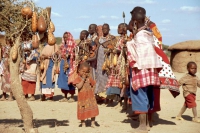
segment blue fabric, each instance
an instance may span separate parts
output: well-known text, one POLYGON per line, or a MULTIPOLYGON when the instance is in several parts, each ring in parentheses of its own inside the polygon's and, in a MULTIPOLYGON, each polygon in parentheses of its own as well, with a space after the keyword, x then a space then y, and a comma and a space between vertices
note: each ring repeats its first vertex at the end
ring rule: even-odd
MULTIPOLYGON (((152 85, 150 86, 145 87, 141 88, 140 88, 136 91, 135 92, 131 86, 132 86, 130 83, 130 95, 132 103, 132 109, 133 111, 148 112, 149 108, 152 109, 154 104, 154 100, 153 87, 152 85)), ((130 73, 130 82, 132 79, 132 73, 130 73)), ((130 69, 131 71, 133 70, 131 69, 130 69)))
POLYGON ((130 90, 132 105, 132 109, 133 111, 148 112, 149 106, 149 101, 147 95, 147 89, 149 88, 145 87, 143 88, 141 88, 136 91, 134 91, 131 87, 130 90))
POLYGON ((55 82, 52 82, 52 71, 54 64, 54 62, 50 59, 48 67, 46 74, 46 84, 43 84, 42 82, 41 87, 44 88, 55 88, 55 82))
POLYGON ((115 87, 109 87, 106 91, 106 95, 120 94, 120 90, 121 91, 119 88, 115 87))
MULTIPOLYGON (((70 69, 67 69, 67 72, 64 72, 64 60, 62 59, 60 63, 60 73, 59 73, 57 82, 58 88, 65 90, 75 90, 75 88, 72 84, 68 85, 68 76, 70 69)), ((68 64, 70 64, 70 59, 68 59, 68 64)))

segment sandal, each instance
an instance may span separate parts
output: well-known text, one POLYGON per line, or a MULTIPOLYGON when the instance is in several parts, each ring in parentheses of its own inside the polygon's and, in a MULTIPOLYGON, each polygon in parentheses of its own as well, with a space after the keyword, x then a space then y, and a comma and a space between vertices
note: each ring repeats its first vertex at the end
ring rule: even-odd
POLYGON ((64 99, 59 100, 59 102, 67 102, 69 100, 66 98, 62 98, 64 99))
POLYGON ((200 120, 198 119, 193 118, 192 121, 198 123, 200 123, 200 120))
POLYGON ((71 98, 67 101, 70 103, 74 102, 76 101, 72 98, 71 98))

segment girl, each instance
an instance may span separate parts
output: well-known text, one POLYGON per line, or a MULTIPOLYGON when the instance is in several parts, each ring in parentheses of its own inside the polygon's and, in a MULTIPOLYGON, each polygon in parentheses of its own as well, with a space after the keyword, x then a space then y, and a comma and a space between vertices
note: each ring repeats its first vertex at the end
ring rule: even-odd
POLYGON ((74 41, 73 37, 70 32, 65 32, 63 36, 63 42, 60 47, 61 60, 60 65, 60 72, 58 76, 57 85, 58 83, 58 88, 61 88, 62 93, 64 93, 65 97, 59 101, 62 102, 74 102, 75 87, 72 84, 68 83, 69 75, 68 77, 69 73, 73 70, 73 65, 69 65, 73 63, 74 59, 74 52, 73 50, 76 46, 75 39, 74 41), (71 98, 68 101, 67 96, 68 93, 71 94, 71 98))
POLYGON ((95 101, 94 90, 95 82, 91 77, 89 73, 90 67, 88 63, 84 62, 85 63, 81 63, 78 69, 78 77, 74 80, 74 84, 78 89, 78 103, 77 116, 80 121, 81 119, 81 123, 82 127, 84 127, 86 126, 85 121, 85 119, 91 118, 91 127, 95 127, 95 118, 99 113, 99 112, 96 100, 95 101))

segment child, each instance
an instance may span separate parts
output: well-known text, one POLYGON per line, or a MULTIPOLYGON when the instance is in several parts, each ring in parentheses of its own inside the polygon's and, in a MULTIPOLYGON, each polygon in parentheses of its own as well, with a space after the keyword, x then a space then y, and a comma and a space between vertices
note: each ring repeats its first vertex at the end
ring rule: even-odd
POLYGON ((186 110, 188 108, 192 108, 192 110, 194 117, 192 120, 192 121, 197 122, 199 123, 200 121, 197 116, 197 112, 196 107, 197 106, 195 101, 196 97, 197 86, 200 87, 200 82, 199 78, 195 75, 197 71, 197 66, 195 62, 192 61, 188 63, 187 66, 188 73, 179 80, 179 84, 182 85, 183 91, 183 95, 185 99, 185 102, 179 113, 176 118, 178 120, 184 120, 181 116, 186 110))
POLYGON ((88 63, 86 62, 82 62, 84 63, 81 63, 78 69, 78 77, 74 80, 74 84, 78 89, 78 103, 77 116, 80 121, 81 119, 81 123, 82 127, 84 127, 86 126, 85 122, 85 119, 91 118, 91 127, 95 128, 95 118, 99 113, 99 112, 96 100, 94 94, 94 90, 95 82, 91 77, 89 73, 90 67, 88 63))

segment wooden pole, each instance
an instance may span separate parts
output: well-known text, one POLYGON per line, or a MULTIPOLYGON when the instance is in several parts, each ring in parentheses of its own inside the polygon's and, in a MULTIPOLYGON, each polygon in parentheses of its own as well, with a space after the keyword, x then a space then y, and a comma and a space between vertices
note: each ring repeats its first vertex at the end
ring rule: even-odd
POLYGON ((51 7, 46 7, 46 9, 48 13, 49 19, 51 18, 51 7))

